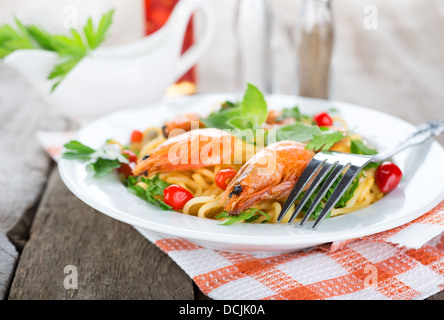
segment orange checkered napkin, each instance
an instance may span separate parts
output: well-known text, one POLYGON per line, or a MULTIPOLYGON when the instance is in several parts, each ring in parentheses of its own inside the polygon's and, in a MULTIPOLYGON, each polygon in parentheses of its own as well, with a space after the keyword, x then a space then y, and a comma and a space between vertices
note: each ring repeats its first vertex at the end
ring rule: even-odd
MULTIPOLYGON (((254 255, 224 252, 208 249, 179 238, 164 235, 135 227, 139 232, 170 256, 195 282, 203 293, 214 299, 223 300, 239 299, 248 300, 270 299, 287 300, 347 299, 358 300, 379 300, 383 299, 402 300, 413 300, 424 299, 444 289, 444 232, 430 239, 417 249, 390 243, 389 239, 416 237, 418 230, 435 229, 436 218, 441 226, 444 213, 444 202, 422 217, 404 226, 360 239, 354 239, 347 242, 323 245, 291 253, 269 255, 254 255)), ((418 237, 424 240, 428 238, 422 234, 418 237)))
MULTIPOLYGON (((280 300, 327 299, 378 300, 384 299, 401 300, 413 300, 424 299, 444 289, 444 200, 438 206, 418 219, 397 228, 362 238, 327 244, 292 253, 259 255, 232 253, 213 250, 202 247, 180 238, 165 235, 135 227, 141 234, 171 257, 193 280, 203 293, 214 299, 225 300, 240 299, 245 300, 276 299, 280 300)), ((70 137, 68 133, 48 133, 42 132, 37 136, 42 145, 55 161, 59 159, 62 144, 70 137)))
POLYGON ((395 300, 423 299, 444 289, 444 236, 437 237, 418 249, 411 249, 384 242, 376 242, 366 239, 357 240, 331 251, 329 245, 318 246, 305 251, 272 255, 256 255, 222 252, 201 247, 179 238, 171 237, 136 228, 144 236, 170 256, 194 281, 203 293, 214 299, 229 300, 233 299, 254 300, 264 299, 293 300, 337 299, 370 300, 390 299, 395 300))

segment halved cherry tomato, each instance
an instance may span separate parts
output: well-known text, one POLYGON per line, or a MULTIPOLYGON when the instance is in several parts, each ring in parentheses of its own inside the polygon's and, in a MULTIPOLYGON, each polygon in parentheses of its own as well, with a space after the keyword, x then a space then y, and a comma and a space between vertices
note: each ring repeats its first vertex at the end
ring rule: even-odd
POLYGON ((386 193, 396 188, 403 176, 402 171, 393 163, 389 161, 385 161, 379 165, 376 171, 375 178, 376 183, 379 188, 381 192, 386 193))
POLYGON ((167 205, 171 206, 173 210, 178 210, 182 209, 187 202, 194 197, 193 196, 188 190, 187 190, 183 188, 178 185, 173 184, 164 189, 164 201, 167 205))
POLYGON ((143 134, 142 132, 138 130, 134 130, 131 135, 131 142, 135 143, 140 142, 141 142, 143 138, 143 134))
POLYGON ((118 169, 117 170, 118 172, 122 174, 127 178, 131 175, 135 167, 137 160, 137 156, 133 151, 129 150, 124 150, 123 149, 122 154, 128 158, 129 162, 130 163, 122 163, 118 169))
POLYGON ((237 172, 234 169, 228 168, 227 169, 223 169, 219 171, 216 175, 215 180, 216 185, 221 189, 224 190, 226 189, 228 185, 227 182, 236 176, 237 172))
POLYGON ((321 112, 313 116, 313 119, 319 127, 327 127, 333 125, 333 121, 329 114, 325 112, 321 112))

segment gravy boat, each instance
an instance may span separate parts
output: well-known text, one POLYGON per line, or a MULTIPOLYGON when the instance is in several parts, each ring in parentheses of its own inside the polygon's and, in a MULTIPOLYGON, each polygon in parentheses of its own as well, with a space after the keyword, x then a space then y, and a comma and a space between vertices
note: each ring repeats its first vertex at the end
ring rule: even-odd
POLYGON ((182 0, 178 2, 165 25, 156 32, 133 43, 119 46, 103 47, 98 48, 79 62, 67 75, 52 93, 50 88, 54 84, 46 78, 59 60, 57 54, 49 51, 29 49, 16 51, 10 54, 4 59, 5 63, 18 71, 41 95, 50 104, 72 119, 82 122, 91 120, 107 113, 128 107, 144 105, 160 101, 163 97, 167 88, 175 82, 194 65, 209 47, 214 33, 214 21, 212 9, 209 5, 207 0, 182 0), (195 11, 201 12, 203 17, 203 33, 198 40, 185 54, 181 53, 184 36, 190 18, 195 11))

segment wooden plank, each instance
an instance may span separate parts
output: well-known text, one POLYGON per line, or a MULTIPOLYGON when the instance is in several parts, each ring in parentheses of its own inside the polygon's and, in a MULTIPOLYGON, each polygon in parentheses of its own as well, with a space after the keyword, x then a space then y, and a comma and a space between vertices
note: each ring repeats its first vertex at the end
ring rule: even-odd
POLYGON ((194 299, 193 283, 186 273, 165 254, 142 236, 131 226, 118 221, 96 211, 79 200, 66 188, 61 180, 57 170, 53 170, 48 186, 34 220, 30 234, 30 238, 23 251, 10 292, 9 299, 100 299, 183 299, 187 300, 194 299), (74 266, 77 271, 77 289, 66 289, 64 283, 74 272, 66 266, 74 266))
POLYGON ((59 130, 65 128, 66 121, 40 100, 25 82, 12 70, 0 63, 0 166, 3 173, 0 177, 0 299, 5 297, 19 254, 27 238, 29 227, 48 175, 51 162, 36 140, 36 130, 59 130))

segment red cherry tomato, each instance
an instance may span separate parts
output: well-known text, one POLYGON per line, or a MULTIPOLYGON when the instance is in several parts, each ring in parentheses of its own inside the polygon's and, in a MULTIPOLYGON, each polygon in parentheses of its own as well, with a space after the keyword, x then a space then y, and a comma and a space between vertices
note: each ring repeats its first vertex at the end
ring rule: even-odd
POLYGON ((123 149, 122 154, 128 158, 129 162, 130 163, 122 163, 118 169, 117 170, 118 172, 122 174, 127 178, 131 175, 135 167, 137 160, 137 156, 133 151, 129 150, 124 150, 123 149))
POLYGON ((402 173, 398 166, 391 162, 385 161, 379 165, 376 171, 375 179, 376 183, 379 188, 381 192, 386 193, 396 188, 400 181, 402 177, 402 173))
POLYGON ((122 151, 122 154, 128 158, 129 162, 137 162, 138 159, 136 154, 133 151, 126 149, 122 151))
POLYGON ((317 114, 313 117, 313 119, 319 127, 327 127, 333 125, 333 121, 329 114, 325 112, 321 112, 317 114))
POLYGON ((227 188, 227 180, 231 179, 235 177, 237 173, 236 171, 230 168, 226 168, 228 169, 223 169, 219 171, 216 175, 215 180, 216 185, 221 189, 224 190, 227 188))
POLYGON ((131 135, 131 142, 135 143, 140 142, 141 142, 143 138, 143 134, 142 132, 138 130, 134 130, 131 135))
POLYGON ((132 175, 132 173, 135 167, 135 163, 133 162, 132 162, 128 164, 124 163, 122 163, 120 167, 117 170, 118 172, 122 174, 127 178, 132 175))
POLYGON ((173 210, 178 210, 182 209, 187 202, 194 197, 193 196, 188 190, 187 190, 177 185, 173 184, 164 189, 164 201, 167 205, 171 206, 173 210))

